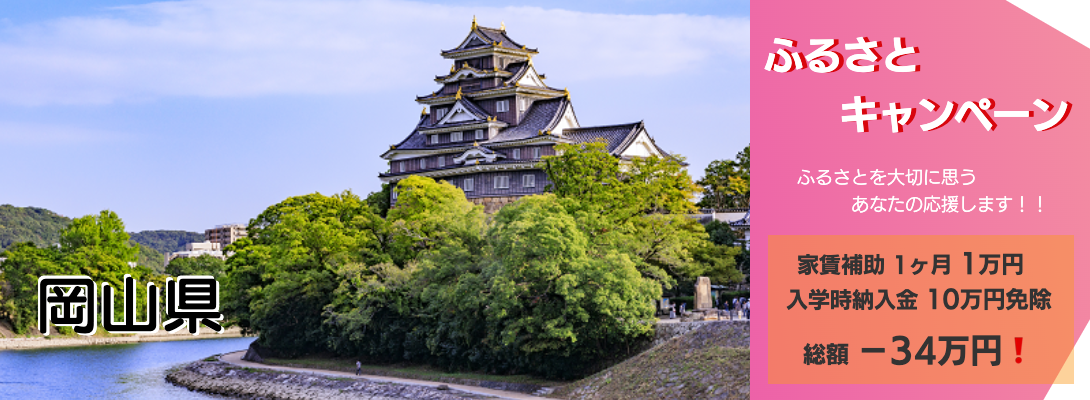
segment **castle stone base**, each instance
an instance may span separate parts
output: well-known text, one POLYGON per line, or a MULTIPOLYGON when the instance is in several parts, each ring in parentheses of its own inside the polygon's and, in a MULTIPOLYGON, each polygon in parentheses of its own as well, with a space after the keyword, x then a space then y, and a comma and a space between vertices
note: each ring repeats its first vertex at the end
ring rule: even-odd
POLYGON ((468 200, 475 204, 484 206, 484 212, 487 214, 493 214, 505 205, 512 203, 519 199, 521 196, 503 196, 501 197, 491 197, 473 198, 468 200))

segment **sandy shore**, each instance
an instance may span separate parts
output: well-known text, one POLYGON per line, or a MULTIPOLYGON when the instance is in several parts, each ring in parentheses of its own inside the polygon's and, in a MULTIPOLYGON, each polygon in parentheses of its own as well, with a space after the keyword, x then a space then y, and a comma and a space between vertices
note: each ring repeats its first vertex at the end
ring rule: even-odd
POLYGON ((185 329, 173 334, 162 331, 151 334, 140 334, 111 337, 84 336, 70 337, 64 337, 0 338, 0 350, 20 350, 46 348, 100 345, 128 344, 148 342, 226 338, 242 337, 240 327, 226 328, 222 334, 218 334, 211 330, 202 327, 198 335, 191 335, 185 329))

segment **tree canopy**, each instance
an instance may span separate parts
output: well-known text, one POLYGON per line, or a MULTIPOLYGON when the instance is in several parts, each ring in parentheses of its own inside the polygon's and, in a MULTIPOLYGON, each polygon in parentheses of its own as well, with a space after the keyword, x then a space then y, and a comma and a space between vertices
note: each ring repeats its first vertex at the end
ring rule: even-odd
MULTIPOLYGON (((123 291, 124 275, 131 275, 135 281, 135 309, 138 319, 147 318, 146 282, 155 282, 159 288, 163 288, 165 277, 142 265, 130 266, 129 262, 135 262, 140 251, 139 245, 134 245, 125 231, 123 221, 113 211, 105 210, 98 214, 77 218, 59 232, 60 246, 39 246, 32 242, 19 243, 0 253, 0 257, 6 257, 0 279, 9 283, 11 290, 0 299, 0 316, 11 320, 17 333, 27 333, 32 326, 36 326, 37 304, 37 282, 39 277, 46 275, 88 275, 98 286, 105 282, 115 288, 114 311, 119 316, 123 311, 123 291)), ((61 333, 71 333, 70 328, 60 328, 61 333)), ((100 314, 99 321, 108 316, 100 314)))
POLYGON ((558 155, 545 158, 542 164, 550 179, 549 193, 522 197, 489 217, 452 184, 414 175, 363 199, 349 192, 329 196, 318 194, 292 197, 270 207, 248 223, 250 235, 227 247, 225 311, 243 328, 261 333, 258 343, 281 357, 328 351, 377 362, 421 362, 452 369, 473 369, 501 373, 527 373, 566 378, 581 376, 648 339, 653 331, 655 302, 666 288, 707 275, 717 284, 743 280, 734 262, 739 249, 714 243, 694 216, 693 196, 701 190, 686 172, 680 157, 621 160, 607 153, 603 142, 584 145, 560 145, 558 155), (397 204, 389 205, 389 191, 396 191, 397 204))
POLYGON ((704 196, 698 204, 701 207, 718 209, 737 208, 748 208, 750 192, 750 149, 748 145, 744 150, 739 152, 734 160, 717 160, 710 163, 705 170, 705 175, 697 183, 704 188, 704 196))

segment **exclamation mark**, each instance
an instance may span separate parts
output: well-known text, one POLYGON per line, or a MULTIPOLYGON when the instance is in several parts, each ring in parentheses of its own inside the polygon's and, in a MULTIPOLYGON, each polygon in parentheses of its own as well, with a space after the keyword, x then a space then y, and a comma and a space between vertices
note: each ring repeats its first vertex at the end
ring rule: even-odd
POLYGON ((1039 212, 1042 212, 1041 207, 1041 196, 1039 196, 1039 212))
POLYGON ((1020 212, 1024 212, 1024 196, 1020 196, 1020 212))
POLYGON ((1020 364, 1022 362, 1022 358, 1020 357, 1022 349, 1023 338, 1021 337, 1015 337, 1015 341, 1016 353, 1019 357, 1016 357, 1015 361, 1020 364))

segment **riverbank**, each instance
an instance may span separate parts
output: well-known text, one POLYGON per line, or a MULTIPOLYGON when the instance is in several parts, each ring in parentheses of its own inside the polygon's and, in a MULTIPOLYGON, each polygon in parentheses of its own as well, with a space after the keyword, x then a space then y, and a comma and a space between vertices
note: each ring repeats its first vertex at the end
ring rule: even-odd
POLYGON ((169 341, 210 339, 243 337, 240 327, 226 328, 222 334, 218 334, 207 328, 202 327, 198 335, 193 335, 184 330, 174 333, 170 333, 162 331, 151 334, 140 334, 121 336, 65 336, 18 338, 0 338, 0 350, 23 350, 47 348, 127 344, 169 341))
MULTIPOLYGON (((267 364, 243 360, 244 351, 225 354, 174 369, 166 376, 169 382, 206 393, 242 397, 277 399, 356 398, 381 399, 403 399, 414 398, 433 399, 500 398, 525 400, 540 399, 542 395, 554 398, 589 400, 621 399, 626 400, 671 398, 688 399, 749 400, 749 323, 744 321, 707 321, 664 324, 657 327, 656 338, 651 349, 583 380, 552 387, 542 387, 531 394, 520 391, 525 383, 514 384, 501 391, 493 387, 481 387, 482 381, 464 382, 436 377, 417 379, 389 376, 394 370, 383 371, 381 375, 356 376, 353 370, 343 371, 343 366, 352 362, 339 359, 291 360, 295 362, 310 362, 306 367, 267 364)), ((512 382, 489 382, 495 384, 512 384, 512 382)))
POLYGON ((356 399, 361 398, 390 400, 415 399, 454 400, 497 398, 501 399, 530 400, 540 398, 527 394, 462 385, 370 375, 357 376, 353 373, 345 372, 274 366, 248 362, 241 359, 244 352, 224 354, 219 361, 198 361, 170 371, 166 378, 169 382, 194 390, 220 395, 274 399, 356 399))

